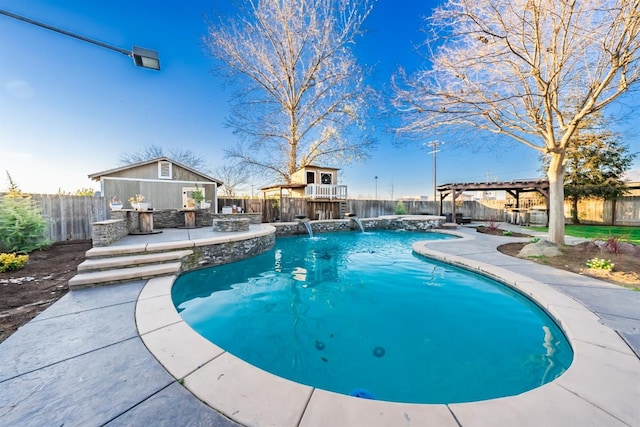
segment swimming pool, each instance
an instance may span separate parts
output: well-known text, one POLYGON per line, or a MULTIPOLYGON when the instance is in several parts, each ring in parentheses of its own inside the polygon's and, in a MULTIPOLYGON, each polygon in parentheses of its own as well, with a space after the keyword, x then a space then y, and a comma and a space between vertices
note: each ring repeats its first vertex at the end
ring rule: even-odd
POLYGON ((438 233, 377 232, 323 234, 312 239, 295 237, 278 239, 273 250, 249 260, 188 273, 178 278, 172 290, 174 304, 186 322, 202 335, 224 349, 250 363, 277 375, 319 388, 346 394, 370 394, 381 400, 417 403, 450 403, 480 400, 522 393, 554 379, 567 369, 572 360, 572 352, 563 334, 546 314, 522 295, 489 279, 414 255, 410 244, 418 240, 449 238, 438 233))

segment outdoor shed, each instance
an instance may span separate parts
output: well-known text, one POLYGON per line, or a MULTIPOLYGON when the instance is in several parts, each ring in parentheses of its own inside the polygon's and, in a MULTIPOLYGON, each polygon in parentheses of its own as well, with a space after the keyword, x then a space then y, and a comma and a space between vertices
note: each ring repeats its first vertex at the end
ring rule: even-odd
POLYGON ((125 209, 131 209, 130 198, 141 194, 151 209, 178 209, 187 207, 187 201, 191 196, 191 192, 197 189, 203 193, 204 199, 202 206, 218 213, 217 198, 217 188, 222 182, 205 174, 165 157, 161 157, 87 175, 90 179, 101 182, 101 191, 107 201, 114 199, 122 201, 125 209))

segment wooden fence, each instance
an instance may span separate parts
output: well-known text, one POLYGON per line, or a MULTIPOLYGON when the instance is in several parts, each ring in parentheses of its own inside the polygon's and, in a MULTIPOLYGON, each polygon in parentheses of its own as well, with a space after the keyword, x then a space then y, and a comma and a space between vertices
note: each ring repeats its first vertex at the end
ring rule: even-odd
POLYGON ((92 231, 91 223, 108 219, 108 212, 107 203, 103 197, 88 197, 72 196, 50 195, 32 195, 33 199, 40 204, 44 218, 47 220, 48 239, 54 242, 73 240, 90 240, 92 231))
MULTIPOLYGON (((394 214, 399 201, 385 200, 349 200, 341 202, 317 202, 296 198, 268 199, 232 199, 220 198, 218 202, 219 210, 224 206, 233 206, 247 213, 262 213, 262 222, 293 221, 297 215, 305 215, 311 219, 326 219, 339 218, 345 212, 353 213, 362 219, 394 214)), ((31 196, 41 207, 43 216, 48 224, 46 237, 53 242, 73 240, 91 240, 92 222, 109 219, 110 212, 107 201, 102 197, 86 197, 57 195, 35 194, 31 196)), ((632 226, 640 226, 640 196, 626 196, 613 202, 594 199, 581 201, 579 208, 581 222, 589 224, 610 224, 632 226)), ((513 202, 512 200, 458 201, 456 212, 477 221, 497 220, 502 221, 505 216, 505 205, 513 202)), ((446 214, 452 212, 452 202, 444 201, 441 213, 438 204, 431 201, 403 201, 407 214, 446 214)), ((543 207, 540 201, 524 199, 520 203, 521 208, 543 207)), ((565 203, 565 217, 570 221, 571 205, 565 203)))
MULTIPOLYGON (((236 206, 249 213, 262 212, 262 222, 293 221, 296 215, 305 215, 311 219, 326 219, 339 218, 341 214, 340 202, 330 202, 308 201, 304 199, 283 197, 281 201, 277 198, 269 199, 219 199, 218 205, 220 209, 224 206, 236 206)), ((581 222, 595 224, 612 224, 630 226, 640 226, 640 196, 626 196, 613 201, 594 199, 580 201, 579 208, 581 222)), ((497 220, 504 221, 507 204, 515 207, 515 199, 505 200, 456 201, 456 212, 477 221, 497 220)), ((341 211, 355 214, 361 218, 370 218, 395 214, 398 201, 388 200, 359 200, 344 200, 345 207, 341 211)), ((444 201, 440 211, 440 203, 431 201, 403 201, 407 214, 413 215, 428 214, 439 214, 444 215, 452 212, 452 201, 444 201)), ((544 199, 534 198, 530 199, 521 199, 519 204, 520 208, 545 208, 544 199)), ((565 216, 568 223, 571 219, 571 206, 568 201, 565 205, 565 216)))
MULTIPOLYGON (((640 226, 640 196, 628 196, 613 200, 609 200, 605 201, 597 199, 589 199, 579 201, 578 208, 578 218, 582 224, 601 224, 631 226, 640 226)), ((571 220, 571 207, 569 203, 565 203, 565 217, 571 220)))
POLYGON ((40 207, 43 217, 47 223, 45 238, 53 242, 59 242, 73 240, 90 240, 92 231, 91 223, 108 219, 108 208, 104 197, 89 197, 42 194, 31 194, 31 198, 40 207))
MULTIPOLYGON (((283 197, 270 199, 219 199, 218 205, 220 209, 224 206, 232 206, 240 209, 244 212, 253 213, 262 212, 263 222, 293 221, 297 215, 305 215, 312 220, 319 219, 333 219, 341 217, 341 212, 350 212, 361 218, 371 218, 395 214, 398 201, 388 200, 350 200, 339 202, 308 201, 304 199, 283 197), (346 205, 341 208, 340 203, 346 205)), ((500 221, 504 216, 505 203, 514 201, 497 200, 499 201, 481 201, 459 202, 456 206, 456 212, 461 213, 466 217, 482 220, 494 219, 500 221)), ((431 201, 403 201, 406 213, 410 215, 435 214, 441 213, 443 215, 452 211, 452 205, 451 201, 445 201, 442 206, 442 212, 439 212, 440 203, 431 201)), ((540 202, 521 200, 521 207, 527 208, 540 202)))

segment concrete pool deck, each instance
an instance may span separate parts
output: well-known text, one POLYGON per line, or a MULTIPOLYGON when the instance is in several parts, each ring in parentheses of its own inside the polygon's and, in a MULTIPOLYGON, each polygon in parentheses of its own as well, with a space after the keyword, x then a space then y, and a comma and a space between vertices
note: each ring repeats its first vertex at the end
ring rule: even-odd
MULTIPOLYGON (((296 426, 590 426, 640 425, 640 294, 608 283, 503 255, 494 249, 500 244, 523 239, 483 235, 463 227, 458 230, 465 239, 433 242, 413 248, 419 252, 490 275, 535 297, 562 324, 576 353, 571 368, 557 380, 521 395, 479 402, 444 405, 400 404, 353 398, 293 383, 252 367, 198 336, 181 320, 170 300, 171 277, 72 291, 0 345, 0 425, 195 425, 224 426, 253 425, 296 426)), ((118 245, 199 239, 208 229, 171 230, 155 235, 125 237, 118 245)))

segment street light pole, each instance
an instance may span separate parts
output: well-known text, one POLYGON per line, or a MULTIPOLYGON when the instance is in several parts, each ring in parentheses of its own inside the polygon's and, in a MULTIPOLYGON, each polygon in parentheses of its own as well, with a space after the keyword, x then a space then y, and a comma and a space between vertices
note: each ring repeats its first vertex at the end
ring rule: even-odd
POLYGON ((34 25, 71 37, 102 47, 115 51, 130 57, 134 60, 134 65, 144 68, 156 70, 160 70, 160 64, 157 52, 147 49, 134 46, 131 51, 117 47, 95 40, 58 28, 0 9, 0 15, 4 15, 9 17, 15 19, 34 25))
POLYGON ((437 195, 437 156, 439 140, 434 140, 426 144, 433 149, 429 154, 433 154, 433 196, 437 214, 440 215, 439 206, 436 199, 437 195))

